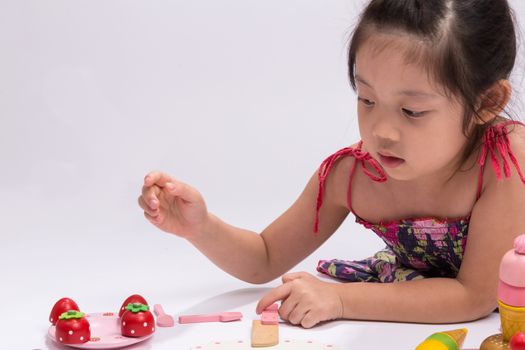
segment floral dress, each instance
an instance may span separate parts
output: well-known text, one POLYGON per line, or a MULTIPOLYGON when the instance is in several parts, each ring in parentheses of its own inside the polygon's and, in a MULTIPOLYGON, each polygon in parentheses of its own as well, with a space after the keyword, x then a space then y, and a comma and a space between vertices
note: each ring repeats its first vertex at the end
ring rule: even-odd
MULTIPOLYGON (((459 271, 467 242, 470 215, 453 219, 425 218, 413 218, 377 223, 370 223, 356 215, 356 222, 370 229, 384 241, 386 247, 372 256, 363 260, 351 261, 336 259, 319 261, 317 271, 339 279, 352 282, 393 282, 420 279, 430 277, 456 277, 459 271)), ((513 124, 524 124, 513 121, 507 121, 488 127, 483 137, 481 154, 478 162, 480 169, 478 184, 477 199, 480 195, 482 187, 482 176, 485 163, 489 158, 498 179, 502 178, 502 168, 504 177, 510 177, 510 162, 514 165, 524 185, 525 179, 510 147, 507 126, 513 124)), ((328 157, 321 165, 318 172, 319 184, 314 231, 317 232, 319 220, 319 210, 322 204, 325 181, 334 162, 344 156, 353 156, 355 160, 350 175, 347 203, 351 211, 350 192, 352 178, 357 162, 361 162, 363 170, 368 177, 377 182, 386 182, 386 175, 380 166, 368 153, 361 150, 362 142, 355 148, 347 147, 328 157)))

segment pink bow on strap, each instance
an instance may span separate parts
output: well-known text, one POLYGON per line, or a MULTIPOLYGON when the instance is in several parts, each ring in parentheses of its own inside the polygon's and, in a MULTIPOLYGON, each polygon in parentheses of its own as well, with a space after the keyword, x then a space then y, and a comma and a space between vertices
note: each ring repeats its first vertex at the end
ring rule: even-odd
MULTIPOLYGON (((491 164, 498 180, 502 179, 501 167, 497 155, 501 157, 503 165, 503 173, 506 178, 510 178, 511 174, 509 160, 513 163, 520 177, 521 181, 525 184, 525 178, 522 173, 518 162, 510 146, 510 142, 508 137, 508 133, 506 126, 510 124, 523 124, 516 121, 510 121, 508 122, 502 123, 489 127, 483 136, 482 141, 482 151, 478 163, 480 167, 481 176, 488 155, 490 155, 491 164)), ((478 182, 478 194, 481 190, 482 182, 478 182)))
MULTIPOLYGON (((353 156, 356 161, 360 161, 362 165, 365 174, 374 181, 379 182, 383 182, 387 180, 386 175, 376 160, 372 158, 368 152, 363 152, 361 148, 362 146, 362 140, 356 148, 348 147, 341 149, 324 160, 318 170, 318 180, 319 184, 316 207, 316 212, 314 226, 314 233, 318 233, 319 217, 319 212, 322 205, 325 183, 328 175, 334 163, 339 159, 346 156, 353 156), (368 164, 375 170, 375 174, 369 171, 366 164, 368 164)), ((350 191, 350 183, 347 190, 350 191)), ((353 172, 352 168, 351 175, 353 172)))

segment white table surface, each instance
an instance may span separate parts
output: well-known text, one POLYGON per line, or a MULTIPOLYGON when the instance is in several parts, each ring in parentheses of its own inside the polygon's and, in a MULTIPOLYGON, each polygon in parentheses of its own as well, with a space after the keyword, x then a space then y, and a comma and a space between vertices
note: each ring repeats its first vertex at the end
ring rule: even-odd
MULTIPOLYGON (((64 349, 45 337, 49 328, 48 315, 55 301, 66 296, 74 299, 85 312, 117 311, 124 299, 134 293, 142 294, 151 305, 161 303, 166 312, 173 315, 209 313, 223 311, 241 311, 244 317, 241 322, 176 325, 172 328, 157 328, 156 334, 149 340, 131 347, 129 349, 189 349, 193 346, 214 341, 250 340, 251 320, 261 318, 254 312, 257 301, 270 288, 279 284, 278 280, 265 285, 252 285, 236 280, 218 269, 185 241, 159 232, 132 232, 127 235, 78 229, 69 236, 42 231, 40 236, 9 235, 0 258, 2 282, 0 293, 3 314, 9 316, 0 321, 2 339, 1 349, 64 349)), ((499 324, 498 314, 493 314, 486 318, 472 323, 448 325, 430 325, 351 321, 330 322, 311 329, 304 329, 284 323, 280 324, 280 339, 308 340, 337 345, 342 349, 400 349, 412 349, 432 332, 465 327, 470 330, 464 348, 478 348, 485 337, 498 332, 499 324)), ((293 270, 304 270, 314 273, 315 260, 320 257, 313 255, 293 270)))

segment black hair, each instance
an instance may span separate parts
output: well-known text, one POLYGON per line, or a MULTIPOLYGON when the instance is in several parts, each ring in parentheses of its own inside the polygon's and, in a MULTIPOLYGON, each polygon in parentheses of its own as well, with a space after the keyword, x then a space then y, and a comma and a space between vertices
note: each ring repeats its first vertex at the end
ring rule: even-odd
POLYGON ((348 54, 349 77, 352 88, 356 91, 355 68, 357 51, 366 40, 379 33, 400 33, 414 37, 417 43, 412 50, 407 51, 408 59, 422 64, 433 79, 443 87, 447 96, 456 97, 464 105, 463 125, 463 134, 469 138, 460 165, 478 148, 485 130, 490 122, 483 123, 477 112, 481 97, 496 83, 502 79, 508 79, 516 61, 516 34, 512 10, 506 0, 371 0, 362 13, 351 39, 348 54), (479 123, 473 123, 475 117, 479 123))

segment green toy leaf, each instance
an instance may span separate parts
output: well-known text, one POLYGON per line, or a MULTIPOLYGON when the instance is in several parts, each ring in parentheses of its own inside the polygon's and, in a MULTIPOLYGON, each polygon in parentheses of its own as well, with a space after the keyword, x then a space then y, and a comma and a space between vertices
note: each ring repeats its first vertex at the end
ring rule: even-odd
POLYGON ((59 320, 79 319, 83 317, 84 317, 85 314, 82 312, 74 310, 70 310, 68 311, 63 313, 59 316, 59 320))
POLYGON ((133 312, 133 313, 144 312, 149 310, 149 307, 150 306, 139 303, 130 303, 126 306, 126 310, 133 312))

